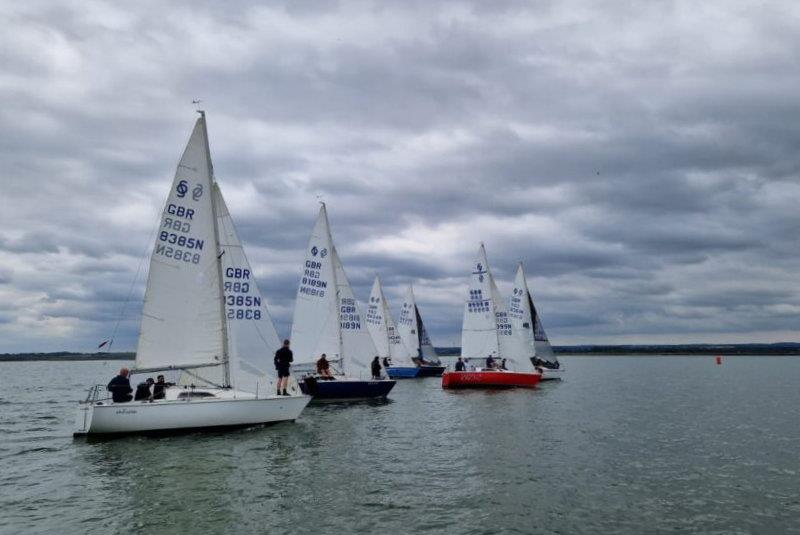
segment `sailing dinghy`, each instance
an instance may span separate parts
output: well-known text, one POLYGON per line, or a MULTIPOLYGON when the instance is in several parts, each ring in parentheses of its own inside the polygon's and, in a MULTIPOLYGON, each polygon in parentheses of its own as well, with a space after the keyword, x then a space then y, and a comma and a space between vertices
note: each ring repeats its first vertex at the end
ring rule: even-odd
POLYGON ((372 379, 370 364, 378 352, 361 314, 359 307, 332 240, 326 208, 323 202, 307 246, 302 275, 296 298, 291 334, 292 347, 294 354, 293 368, 296 374, 302 374, 300 388, 318 401, 351 401, 386 397, 396 382, 390 379, 372 379), (316 363, 324 353, 332 369, 333 378, 326 378, 317 373, 316 363))
POLYGON ((173 370, 181 371, 180 384, 166 387, 164 399, 116 403, 104 397, 104 385, 93 386, 87 399, 79 405, 74 435, 100 435, 177 432, 198 429, 239 427, 295 420, 311 398, 298 394, 286 396, 273 395, 274 377, 269 373, 272 355, 278 346, 278 337, 213 174, 204 112, 198 119, 178 166, 170 192, 160 219, 161 223, 151 257, 135 363, 131 375, 173 370))
POLYGON ((464 309, 462 332, 462 358, 471 364, 482 362, 491 356, 495 363, 494 367, 473 366, 468 371, 447 371, 442 377, 442 387, 447 388, 480 388, 533 387, 541 380, 541 374, 534 369, 529 357, 529 352, 513 334, 506 307, 491 273, 483 244, 481 244, 470 281, 469 296, 464 309))
POLYGON ((508 312, 513 334, 519 341, 523 348, 528 351, 530 360, 536 370, 542 374, 541 381, 561 380, 564 371, 555 355, 543 328, 526 281, 522 263, 520 262, 517 269, 512 294, 509 298, 508 312))
POLYGON ((398 322, 398 332, 405 345, 410 351, 412 355, 412 359, 419 368, 418 377, 441 376, 446 367, 442 365, 428 334, 416 303, 413 287, 409 285, 402 305, 398 322))
POLYGON ((390 312, 388 304, 383 292, 379 276, 376 276, 369 299, 369 303, 366 318, 367 326, 388 376, 393 379, 406 378, 414 378, 418 376, 421 369, 412 359, 411 353, 402 341, 390 312))

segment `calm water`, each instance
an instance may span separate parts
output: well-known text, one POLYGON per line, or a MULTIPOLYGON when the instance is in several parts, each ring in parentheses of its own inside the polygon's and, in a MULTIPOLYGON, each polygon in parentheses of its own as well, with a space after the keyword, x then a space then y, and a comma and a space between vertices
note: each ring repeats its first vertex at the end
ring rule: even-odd
POLYGON ((120 363, 0 363, 0 533, 310 533, 638 533, 649 532, 754 533, 800 532, 800 357, 730 357, 717 367, 711 357, 566 357, 567 380, 531 391, 445 392, 436 379, 399 382, 387 403, 309 407, 296 423, 234 432, 162 438, 128 438, 92 443, 70 437, 75 403, 89 383, 106 382, 120 363))

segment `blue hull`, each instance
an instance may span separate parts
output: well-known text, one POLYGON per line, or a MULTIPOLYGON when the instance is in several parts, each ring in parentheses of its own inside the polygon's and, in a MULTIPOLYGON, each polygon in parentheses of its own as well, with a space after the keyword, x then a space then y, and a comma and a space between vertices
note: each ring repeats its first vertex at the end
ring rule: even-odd
POLYGON ((389 367, 385 368, 386 371, 390 378, 394 379, 405 378, 414 378, 420 376, 421 368, 414 366, 410 366, 408 367, 389 367))
POLYGON ((344 401, 385 398, 397 382, 390 380, 335 380, 325 381, 312 377, 308 377, 298 382, 303 393, 312 396, 314 400, 333 400, 344 401))

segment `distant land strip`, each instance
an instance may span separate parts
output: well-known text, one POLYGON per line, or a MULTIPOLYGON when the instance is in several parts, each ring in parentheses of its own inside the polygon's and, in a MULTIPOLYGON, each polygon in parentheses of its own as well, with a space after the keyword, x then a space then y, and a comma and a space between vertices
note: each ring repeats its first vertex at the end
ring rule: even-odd
MULTIPOLYGON (((655 356, 662 355, 800 355, 800 343, 783 342, 770 344, 686 344, 664 345, 585 345, 553 346, 554 352, 560 355, 579 356, 604 355, 655 356)), ((88 353, 66 352, 52 352, 50 353, 8 353, 0 354, 0 361, 81 361, 104 360, 134 360, 135 352, 104 352, 88 353)), ((441 347, 436 349, 440 356, 456 356, 460 354, 460 347, 441 347)))

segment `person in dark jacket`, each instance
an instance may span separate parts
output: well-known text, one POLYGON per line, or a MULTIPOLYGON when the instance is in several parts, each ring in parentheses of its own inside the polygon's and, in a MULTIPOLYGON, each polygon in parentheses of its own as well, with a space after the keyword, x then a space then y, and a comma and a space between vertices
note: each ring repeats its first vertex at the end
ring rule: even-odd
POLYGON ((293 353, 289 348, 290 342, 287 338, 283 343, 283 347, 276 351, 274 359, 275 366, 278 373, 277 394, 287 396, 289 395, 287 391, 288 379, 290 375, 290 367, 293 360, 293 353))
POLYGON ((134 401, 148 400, 152 400, 152 395, 151 388, 155 381, 151 378, 147 378, 146 381, 138 384, 134 396, 134 401))
POLYGON ((165 375, 158 375, 156 383, 153 386, 153 395, 152 399, 156 400, 165 398, 165 394, 166 388, 170 386, 174 386, 175 383, 171 383, 165 382, 165 375))
POLYGON ((119 375, 113 378, 107 385, 107 390, 111 392, 113 401, 117 403, 128 402, 132 400, 131 392, 133 391, 131 387, 128 377, 129 372, 128 368, 124 367, 120 369, 119 375))
POLYGON ((330 364, 326 357, 326 353, 323 353, 316 363, 316 369, 320 379, 325 380, 335 380, 330 370, 330 364))
POLYGON ((495 368, 495 361, 494 357, 490 354, 486 359, 486 368, 491 370, 495 368))
POLYGON ((381 380, 381 366, 379 356, 375 356, 371 364, 372 379, 381 380))
POLYGON ((458 372, 462 372, 466 370, 466 367, 464 362, 460 356, 455 364, 455 371, 458 372))

